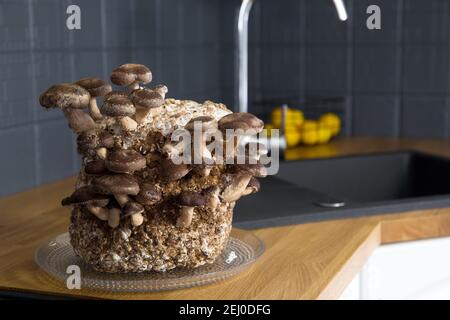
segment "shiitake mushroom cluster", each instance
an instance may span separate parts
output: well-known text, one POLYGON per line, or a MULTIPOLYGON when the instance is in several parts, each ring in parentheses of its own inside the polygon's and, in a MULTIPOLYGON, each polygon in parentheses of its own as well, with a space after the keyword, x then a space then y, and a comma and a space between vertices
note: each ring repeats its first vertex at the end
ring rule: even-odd
MULTIPOLYGON (((113 70, 110 78, 112 83, 126 89, 114 92, 111 85, 98 78, 85 78, 73 83, 65 83, 52 86, 40 95, 40 104, 46 108, 58 108, 62 110, 77 138, 78 151, 84 160, 75 192, 61 202, 64 206, 74 206, 73 216, 80 214, 95 217, 91 222, 102 228, 103 236, 120 229, 121 234, 128 234, 127 238, 144 233, 150 237, 152 232, 158 233, 158 242, 184 238, 182 245, 193 250, 201 241, 204 260, 197 251, 194 258, 184 253, 176 252, 162 264, 159 259, 168 253, 135 251, 128 248, 126 253, 111 243, 104 251, 93 254, 94 250, 84 252, 75 245, 75 251, 98 270, 113 272, 121 271, 166 270, 178 266, 193 267, 214 261, 221 250, 204 250, 205 242, 210 237, 223 248, 231 228, 231 219, 226 220, 230 225, 227 233, 220 232, 220 242, 210 227, 208 235, 203 234, 192 225, 196 210, 213 215, 219 212, 232 211, 235 202, 242 196, 257 192, 261 186, 256 178, 266 176, 265 168, 258 161, 260 155, 267 152, 263 145, 259 145, 253 163, 227 164, 216 162, 216 155, 206 147, 206 137, 202 137, 202 143, 192 151, 205 161, 199 164, 174 164, 170 158, 173 153, 181 151, 178 146, 173 144, 168 134, 154 128, 151 120, 171 105, 184 105, 178 100, 166 99, 168 88, 163 84, 151 88, 143 87, 152 81, 152 73, 146 66, 138 64, 125 64, 113 70), (156 231, 151 226, 159 226, 162 218, 164 230, 156 231), (189 234, 191 243, 186 242, 184 235, 189 234), (106 254, 115 258, 108 261, 106 254), (100 109, 97 98, 102 102, 100 109)), ((185 130, 194 131, 194 123, 200 123, 202 130, 216 129, 224 132, 228 129, 252 129, 256 132, 263 130, 263 122, 253 115, 246 113, 232 113, 222 105, 225 114, 219 118, 209 115, 191 116, 184 125, 185 130)), ((234 137, 233 143, 239 144, 239 137, 234 137)))

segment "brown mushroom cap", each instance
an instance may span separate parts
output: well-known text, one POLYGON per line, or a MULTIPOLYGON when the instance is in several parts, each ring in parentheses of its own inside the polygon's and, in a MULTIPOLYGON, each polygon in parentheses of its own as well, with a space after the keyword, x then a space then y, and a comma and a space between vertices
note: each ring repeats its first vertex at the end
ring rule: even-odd
POLYGON ((113 172, 122 173, 131 173, 135 171, 138 171, 146 167, 146 158, 136 151, 132 149, 126 150, 120 149, 122 150, 118 150, 110 152, 105 162, 108 169, 113 172))
POLYGON ((144 212, 145 211, 144 207, 140 204, 136 202, 129 202, 123 207, 122 212, 122 216, 125 217, 130 216, 136 214, 140 214, 144 212))
POLYGON ((88 107, 90 99, 90 95, 88 91, 82 87, 76 84, 63 83, 63 84, 54 85, 49 88, 43 93, 41 95, 39 99, 41 106, 48 108, 56 108, 67 109, 65 108, 82 109, 88 107))
POLYGON ((227 115, 223 117, 219 120, 219 127, 221 130, 232 129, 241 129, 245 130, 252 129, 257 132, 261 132, 264 127, 264 122, 252 114, 248 113, 240 112, 238 113, 232 113, 227 115))
POLYGON ((164 104, 164 100, 162 96, 157 92, 147 88, 142 88, 144 89, 138 89, 133 91, 129 96, 131 101, 137 106, 150 109, 159 107, 164 104))
POLYGON ((148 183, 143 183, 145 184, 140 185, 140 189, 139 194, 134 198, 140 203, 146 205, 152 205, 160 201, 162 196, 160 191, 156 189, 157 188, 153 185, 148 183))
POLYGON ((127 86, 132 84, 137 81, 140 83, 145 84, 151 82, 152 78, 152 74, 150 70, 146 66, 139 64, 127 63, 129 64, 124 64, 113 70, 110 78, 113 83, 117 85, 123 86, 127 86))
POLYGON ((107 172, 107 169, 104 160, 98 159, 100 160, 94 160, 89 162, 85 165, 84 170, 86 174, 101 174, 107 172))
POLYGON ((81 132, 77 138, 77 143, 78 149, 80 153, 84 153, 95 149, 99 147, 111 148, 114 144, 114 139, 112 135, 107 131, 103 131, 99 132, 96 130, 88 130, 88 131, 81 132))
POLYGON ((102 107, 102 114, 113 117, 121 117, 130 116, 135 115, 136 109, 134 105, 130 99, 123 93, 111 92, 110 94, 106 95, 102 107))
POLYGON ((83 78, 76 82, 75 84, 76 84, 86 89, 92 97, 104 96, 105 95, 112 91, 112 89, 111 85, 102 80, 102 79, 94 77, 86 77, 88 78, 83 78))
POLYGON ((93 188, 89 186, 85 186, 78 189, 73 192, 70 196, 63 199, 61 203, 63 206, 76 205, 76 204, 83 205, 88 205, 88 204, 96 206, 102 207, 106 206, 109 202, 109 198, 108 196, 96 193, 93 188))
POLYGON ((135 177, 131 175, 125 174, 111 174, 95 177, 92 181, 92 185, 96 188, 97 192, 101 193, 112 194, 116 194, 137 195, 139 192, 139 185, 135 177))
POLYGON ((200 117, 193 118, 185 125, 185 129, 190 131, 194 130, 194 124, 200 122, 201 126, 202 130, 205 130, 213 128, 217 128, 217 124, 216 120, 212 117, 208 116, 198 116, 200 117))
POLYGON ((236 173, 240 173, 242 172, 247 173, 253 176, 260 177, 266 177, 267 175, 267 170, 265 166, 259 163, 255 164, 249 164, 245 163, 247 164, 237 164, 231 165, 231 172, 236 173))
POLYGON ((169 181, 175 181, 180 179, 187 175, 190 171, 191 169, 189 165, 185 164, 174 164, 172 160, 165 158, 164 157, 161 161, 162 175, 169 181))
POLYGON ((178 197, 178 203, 180 206, 191 207, 196 207, 205 205, 206 203, 207 198, 203 195, 199 193, 191 191, 186 191, 181 193, 178 197))

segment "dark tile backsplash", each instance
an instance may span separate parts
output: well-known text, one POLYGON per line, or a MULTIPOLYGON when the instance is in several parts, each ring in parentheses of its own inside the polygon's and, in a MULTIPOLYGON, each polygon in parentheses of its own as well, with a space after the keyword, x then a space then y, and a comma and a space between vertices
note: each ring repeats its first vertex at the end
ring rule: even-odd
MULTIPOLYGON (((170 96, 201 100, 208 99, 219 100, 234 108, 237 102, 236 45, 234 35, 239 0, 0 0, 0 146, 8 148, 8 155, 0 158, 0 179, 5 182, 0 188, 0 196, 9 194, 72 175, 78 170, 80 162, 75 150, 74 136, 67 127, 61 112, 47 112, 39 107, 37 100, 40 93, 53 83, 73 81, 85 76, 96 75, 106 78, 114 67, 126 62, 133 61, 149 65, 154 73, 154 82, 168 84, 170 96), (82 12, 82 30, 70 31, 66 28, 66 7, 71 4, 79 5, 82 12)), ((265 116, 255 102, 277 98, 302 99, 306 97, 343 97, 342 114, 345 126, 342 134, 351 135, 410 136, 415 137, 450 137, 450 83, 449 53, 450 37, 450 2, 442 0, 346 0, 350 19, 345 23, 339 22, 331 0, 255 0, 250 19, 250 40, 249 75, 250 111, 265 116), (381 7, 382 30, 373 31, 366 29, 366 7, 374 3, 381 7)))

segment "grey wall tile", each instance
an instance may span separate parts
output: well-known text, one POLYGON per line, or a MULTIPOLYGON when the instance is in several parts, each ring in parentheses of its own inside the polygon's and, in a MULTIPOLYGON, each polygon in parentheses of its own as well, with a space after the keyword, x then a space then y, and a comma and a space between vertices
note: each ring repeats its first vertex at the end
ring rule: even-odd
POLYGON ((313 93, 345 93, 350 89, 348 86, 348 71, 347 73, 348 63, 347 48, 342 46, 324 47, 311 47, 313 46, 307 48, 307 91, 313 93))
POLYGON ((31 188, 36 185, 35 162, 36 153, 33 141, 33 130, 32 126, 24 126, 0 131, 0 146, 2 146, 2 150, 0 160, 0 175, 2 183, 0 187, 0 196, 3 196, 31 188))
POLYGON ((435 43, 442 43, 446 41, 448 32, 448 1, 438 0, 408 0, 404 2, 404 29, 404 39, 405 43, 410 44, 435 43))
POLYGON ((179 98, 183 98, 183 76, 184 72, 182 62, 182 53, 175 48, 166 49, 160 50, 161 60, 161 72, 158 77, 160 78, 162 83, 164 83, 168 86, 169 90, 169 96, 179 98))
MULTIPOLYGON (((126 7, 130 6, 133 11, 131 17, 134 22, 132 29, 126 28, 122 29, 128 34, 123 37, 129 36, 128 37, 136 48, 154 48, 158 46, 160 39, 159 24, 161 23, 160 8, 160 1, 156 0, 149 1, 147 0, 133 0, 130 4, 119 0, 120 4, 126 7)), ((113 33, 110 37, 114 37, 113 33)), ((114 24, 114 21, 110 22, 114 24)))
POLYGON ((294 48, 277 46, 275 47, 264 47, 261 52, 262 60, 261 58, 262 81, 261 87, 263 96, 266 98, 281 96, 298 96, 302 90, 303 86, 300 75, 301 70, 302 54, 304 54, 300 47, 294 48))
POLYGON ((158 8, 160 17, 158 21, 160 22, 159 28, 160 36, 160 44, 163 46, 177 46, 182 40, 182 33, 181 28, 184 18, 182 8, 178 0, 164 0, 159 2, 158 8))
POLYGON ((401 132, 403 136, 412 137, 444 137, 447 132, 447 119, 448 109, 446 105, 446 100, 444 96, 407 96, 403 98, 401 132))
POLYGON ((353 56, 353 90, 357 93, 396 93, 400 88, 400 68, 398 68, 400 61, 399 62, 397 51, 401 49, 394 45, 387 45, 372 47, 373 46, 354 47, 353 56))
POLYGON ((367 0, 354 0, 353 19, 353 40, 355 44, 383 44, 390 43, 392 44, 401 42, 401 33, 402 1, 382 0, 377 1, 367 0), (369 16, 366 12, 367 8, 374 4, 379 5, 381 12, 381 30, 371 30, 367 28, 366 23, 369 16))
POLYGON ((2 107, 0 109, 0 128, 8 127, 30 123, 33 119, 34 114, 31 103, 32 97, 32 74, 31 53, 0 53, 0 82, 1 94, 0 99, 2 107))
POLYGON ((447 68, 448 64, 448 48, 443 45, 432 45, 428 46, 405 46, 403 53, 403 90, 408 93, 445 93, 448 81, 448 72, 447 68))
POLYGON ((353 101, 353 135, 378 136, 397 136, 399 132, 400 104, 400 96, 367 95, 355 95, 353 101))
POLYGON ((151 31, 155 32, 155 26, 150 27, 144 22, 150 22, 155 25, 155 18, 156 14, 154 8, 150 8, 151 1, 136 1, 104 0, 101 4, 102 16, 104 16, 104 22, 106 30, 98 29, 103 32, 105 39, 103 39, 105 48, 119 48, 126 49, 132 47, 134 44, 134 40, 138 40, 140 42, 146 41, 148 38, 152 38, 151 31), (145 7, 139 5, 139 9, 134 10, 137 4, 145 4, 150 4, 145 7), (141 32, 145 31, 145 36, 141 32), (145 15, 145 19, 141 17, 145 15))
POLYGON ((73 135, 66 121, 64 119, 55 121, 45 122, 38 125, 38 160, 39 179, 38 183, 45 183, 73 175, 75 173, 74 170, 73 135))
POLYGON ((104 73, 103 64, 104 56, 102 50, 86 51, 77 51, 79 50, 71 52, 71 59, 73 59, 73 64, 72 81, 76 81, 81 78, 94 76, 97 77, 102 77, 104 73))
POLYGON ((281 0, 277 1, 267 0, 261 0, 261 25, 262 43, 277 44, 299 44, 305 41, 305 28, 302 28, 303 19, 302 19, 301 0, 281 0))
POLYGON ((25 50, 31 48, 32 44, 31 39, 32 39, 30 30, 30 11, 31 7, 28 0, 3 0, 0 4, 1 19, 0 22, 0 51, 9 50, 7 51, 20 50, 25 50))
POLYGON ((341 45, 346 43, 350 40, 348 31, 349 25, 348 21, 345 23, 339 20, 333 3, 329 1, 312 1, 306 0, 306 7, 307 12, 306 19, 306 37, 308 44, 337 44, 341 45))
POLYGON ((184 90, 185 92, 194 93, 206 92, 215 90, 220 87, 219 83, 218 52, 213 48, 185 48, 182 58, 183 74, 182 81, 185 85, 189 83, 189 88, 184 90))
POLYGON ((102 48, 102 21, 101 16, 103 7, 102 6, 102 1, 82 0, 78 0, 76 4, 80 7, 81 13, 81 30, 71 30, 65 29, 65 34, 70 37, 71 47, 79 49, 82 48, 98 49, 102 48))

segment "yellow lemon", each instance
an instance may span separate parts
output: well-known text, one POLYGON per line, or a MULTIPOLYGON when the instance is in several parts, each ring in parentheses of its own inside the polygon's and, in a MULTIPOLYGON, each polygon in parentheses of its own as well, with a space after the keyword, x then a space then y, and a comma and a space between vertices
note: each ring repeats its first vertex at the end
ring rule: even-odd
POLYGON ((293 147, 299 144, 301 140, 301 134, 298 128, 297 127, 289 126, 287 127, 286 128, 285 133, 286 143, 288 147, 293 147))
MULTIPOLYGON (((288 108, 286 112, 286 127, 289 126, 299 127, 303 122, 304 118, 303 112, 299 110, 295 109, 288 108)), ((276 128, 280 128, 282 123, 282 109, 281 107, 277 107, 272 111, 271 116, 271 122, 273 123, 276 128)))
POLYGON ((332 136, 332 132, 331 131, 323 122, 319 122, 317 130, 317 142, 322 144, 326 143, 330 140, 332 136))
POLYGON ((319 121, 323 124, 331 131, 331 136, 335 136, 339 133, 341 126, 341 121, 338 115, 337 115, 333 113, 325 113, 320 117, 319 121))
POLYGON ((267 136, 267 137, 271 137, 271 130, 275 128, 273 124, 269 123, 267 123, 266 125, 265 123, 263 134, 267 136))
POLYGON ((317 121, 309 120, 305 120, 301 128, 301 138, 303 143, 307 145, 312 145, 317 144, 318 140, 318 125, 317 121))

